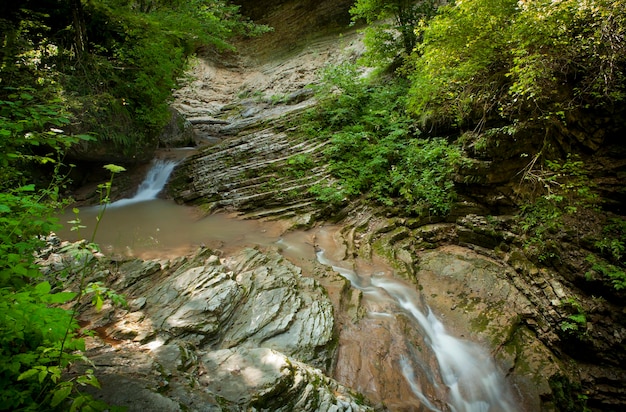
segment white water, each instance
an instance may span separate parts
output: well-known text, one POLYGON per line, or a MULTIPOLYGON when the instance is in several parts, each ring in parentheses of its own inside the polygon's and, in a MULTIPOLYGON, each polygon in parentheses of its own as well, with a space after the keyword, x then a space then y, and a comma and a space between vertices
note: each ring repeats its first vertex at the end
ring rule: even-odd
MULTIPOLYGON (((317 256, 319 262, 332 268, 351 282, 352 286, 360 290, 366 295, 374 295, 379 299, 392 301, 415 321, 424 334, 437 359, 443 383, 448 389, 442 392, 451 411, 456 412, 510 412, 517 411, 510 390, 506 384, 503 376, 487 352, 477 344, 459 339, 446 333, 445 328, 428 307, 426 313, 419 309, 420 297, 416 291, 404 284, 389 278, 379 276, 361 277, 353 270, 338 266, 325 257, 323 251, 318 251, 317 256)), ((400 367, 404 376, 417 398, 432 411, 440 411, 422 392, 407 354, 400 359, 400 367)))
POLYGON ((156 199, 158 194, 161 192, 178 162, 170 160, 154 159, 152 164, 143 182, 140 184, 136 193, 132 198, 121 199, 108 205, 108 207, 118 207, 156 199))

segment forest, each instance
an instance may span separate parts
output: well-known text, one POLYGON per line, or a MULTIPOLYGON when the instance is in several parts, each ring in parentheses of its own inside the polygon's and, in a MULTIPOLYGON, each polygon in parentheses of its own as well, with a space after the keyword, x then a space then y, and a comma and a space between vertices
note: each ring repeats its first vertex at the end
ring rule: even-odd
MULTIPOLYGON (((599 155, 623 161, 623 134, 626 121, 626 0, 457 0, 356 0, 350 10, 352 21, 362 31, 367 50, 357 62, 326 67, 313 89, 319 104, 302 115, 300 133, 331 142, 323 153, 335 179, 331 185, 322 182, 311 189, 318 202, 336 211, 349 202, 365 198, 394 216, 446 219, 460 199, 491 183, 485 179, 484 162, 507 163, 495 180, 515 182, 511 189, 515 204, 492 204, 493 211, 516 215, 512 230, 525 236, 524 251, 533 262, 546 267, 563 266, 562 239, 584 245, 585 254, 578 257, 583 271, 574 281, 594 295, 623 307, 626 287, 626 194, 623 184, 610 190, 601 185, 606 176, 595 160, 599 155)), ((101 284, 88 282, 90 263, 98 246, 88 239, 73 250, 80 265, 53 276, 43 274, 37 262, 49 233, 56 229, 58 211, 69 204, 70 175, 76 159, 97 152, 111 178, 99 188, 101 204, 109 203, 111 184, 127 163, 150 160, 159 131, 167 124, 172 93, 179 86, 192 56, 202 49, 218 54, 235 51, 235 43, 273 30, 243 16, 237 3, 224 0, 23 0, 0 4, 0 287, 0 410, 113 410, 84 392, 83 387, 100 385, 91 368, 71 379, 63 373, 72 364, 89 361, 74 310, 85 300, 99 307, 106 298, 122 306, 125 299, 101 284), (63 285, 68 276, 80 279, 80 290, 66 292, 63 285)), ((570 315, 559 331, 571 341, 584 343, 589 322, 583 309, 573 300, 570 315)), ((563 401, 561 410, 586 410, 585 398, 578 387, 579 397, 563 401)), ((71 223, 80 230, 79 217, 71 223)))

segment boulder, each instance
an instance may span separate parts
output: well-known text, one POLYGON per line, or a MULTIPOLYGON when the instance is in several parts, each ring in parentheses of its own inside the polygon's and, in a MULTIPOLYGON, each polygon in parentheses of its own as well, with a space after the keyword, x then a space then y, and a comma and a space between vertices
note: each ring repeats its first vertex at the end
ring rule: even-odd
MULTIPOLYGON (((81 308, 80 322, 98 333, 88 343, 88 355, 96 367, 96 373, 102 384, 102 390, 94 390, 92 395, 113 405, 126 406, 129 411, 157 410, 162 411, 194 410, 199 411, 240 410, 363 411, 372 410, 359 396, 327 376, 335 351, 333 306, 320 284, 311 278, 302 277, 301 270, 277 253, 246 249, 223 259, 210 249, 201 249, 193 256, 169 260, 115 262, 110 269, 104 259, 98 260, 100 279, 127 297, 129 304, 125 310, 106 304, 100 312, 87 303, 81 308)), ((71 260, 59 258, 59 253, 49 253, 46 260, 52 264, 71 260)), ((79 366, 70 373, 81 372, 79 366)))

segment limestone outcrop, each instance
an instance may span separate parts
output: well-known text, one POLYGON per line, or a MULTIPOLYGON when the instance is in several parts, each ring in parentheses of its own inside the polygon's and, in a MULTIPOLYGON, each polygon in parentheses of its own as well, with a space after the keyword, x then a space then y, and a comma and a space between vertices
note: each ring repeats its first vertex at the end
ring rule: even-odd
MULTIPOLYGON (((332 29, 320 29, 318 24, 329 24, 339 15, 348 15, 349 2, 316 2, 304 5, 300 2, 287 1, 274 4, 267 10, 263 8, 265 18, 259 21, 276 27, 274 32, 242 43, 238 54, 217 56, 208 53, 200 54, 192 69, 190 81, 175 93, 173 105, 192 125, 199 147, 198 152, 184 161, 175 171, 166 191, 178 202, 202 205, 206 213, 222 210, 237 211, 251 217, 285 218, 319 213, 309 189, 316 184, 327 185, 330 178, 326 165, 319 159, 327 143, 304 137, 293 139, 293 131, 297 129, 297 116, 316 104, 311 86, 319 81, 319 72, 328 65, 355 60, 365 49, 355 28, 348 28, 348 18, 343 18, 341 27, 335 20, 332 29), (319 22, 310 27, 302 24, 303 17, 319 22), (314 32, 302 38, 302 31, 315 28, 314 32)), ((243 1, 243 9, 257 17, 258 5, 243 1)))
MULTIPOLYGON (((246 249, 234 255, 221 258, 211 250, 203 249, 194 255, 169 261, 149 261, 133 260, 109 263, 104 259, 97 260, 93 281, 99 281, 125 295, 128 301, 128 308, 113 307, 108 302, 100 312, 89 304, 83 304, 79 320, 83 326, 98 332, 88 343, 88 355, 94 364, 103 388, 93 394, 113 405, 126 406, 129 411, 177 411, 184 410, 207 411, 232 410, 318 411, 364 411, 371 410, 358 395, 327 376, 335 350, 333 305, 318 282, 302 275, 300 270, 277 253, 246 249)), ((51 270, 73 264, 70 256, 60 252, 49 253, 45 266, 51 270)))

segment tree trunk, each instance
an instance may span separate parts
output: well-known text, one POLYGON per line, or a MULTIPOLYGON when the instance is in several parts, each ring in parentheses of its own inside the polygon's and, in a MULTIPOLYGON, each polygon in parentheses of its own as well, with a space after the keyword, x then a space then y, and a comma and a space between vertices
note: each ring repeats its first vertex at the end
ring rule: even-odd
POLYGON ((70 4, 72 12, 72 22, 74 33, 74 39, 73 46, 76 59, 80 61, 87 50, 87 41, 86 26, 84 16, 83 8, 81 0, 70 0, 70 4))

